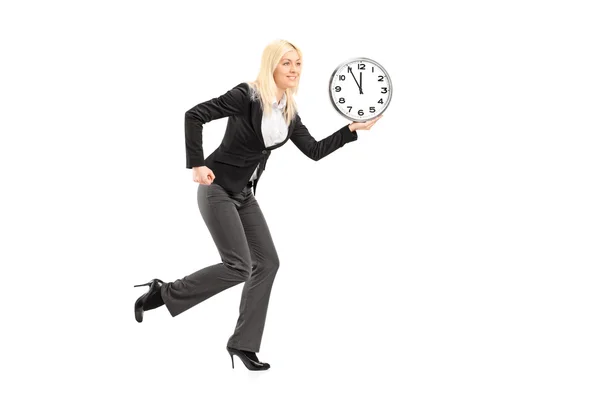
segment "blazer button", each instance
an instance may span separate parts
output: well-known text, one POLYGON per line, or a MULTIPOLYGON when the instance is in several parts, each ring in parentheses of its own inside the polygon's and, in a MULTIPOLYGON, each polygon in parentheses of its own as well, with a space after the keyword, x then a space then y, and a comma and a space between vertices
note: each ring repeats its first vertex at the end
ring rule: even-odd
POLYGON ((262 153, 263 154, 267 154, 267 150, 263 150, 262 153))

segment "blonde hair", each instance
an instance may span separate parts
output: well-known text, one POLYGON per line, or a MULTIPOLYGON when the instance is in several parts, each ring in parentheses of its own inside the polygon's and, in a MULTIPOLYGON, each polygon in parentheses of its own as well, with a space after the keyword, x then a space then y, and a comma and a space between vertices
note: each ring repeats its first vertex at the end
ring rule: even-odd
MULTIPOLYGON (((280 61, 283 55, 289 51, 295 50, 302 59, 302 53, 298 47, 286 40, 275 40, 266 46, 263 52, 262 56, 260 69, 256 80, 248 83, 252 91, 252 98, 260 100, 263 111, 269 115, 272 111, 270 106, 265 107, 265 105, 270 105, 277 92, 277 87, 273 77, 274 72, 280 61)), ((295 118, 297 111, 297 106, 294 97, 298 90, 298 86, 285 89, 286 99, 286 104, 284 112, 285 119, 288 124, 295 118)))

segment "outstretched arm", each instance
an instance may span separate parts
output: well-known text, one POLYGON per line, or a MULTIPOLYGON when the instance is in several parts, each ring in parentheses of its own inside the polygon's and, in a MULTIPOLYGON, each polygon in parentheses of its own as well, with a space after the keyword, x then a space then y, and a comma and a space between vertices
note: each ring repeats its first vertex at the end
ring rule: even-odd
POLYGON ((310 134, 308 130, 302 122, 298 114, 296 122, 291 138, 292 142, 308 157, 316 161, 321 159, 349 142, 357 140, 357 133, 350 130, 349 125, 346 125, 331 135, 323 139, 318 141, 310 134))
POLYGON ((347 143, 357 140, 357 135, 356 130, 369 130, 381 116, 365 123, 354 122, 343 127, 331 135, 319 141, 316 140, 309 132, 305 125, 302 123, 299 115, 296 116, 297 120, 291 138, 292 142, 308 157, 317 161, 330 154, 336 150, 342 147, 347 143))
POLYGON ((191 169, 193 167, 205 165, 202 143, 202 138, 203 124, 213 120, 244 113, 247 96, 248 87, 246 83, 241 83, 223 95, 197 105, 189 110, 185 114, 185 134, 186 156, 186 167, 191 169))

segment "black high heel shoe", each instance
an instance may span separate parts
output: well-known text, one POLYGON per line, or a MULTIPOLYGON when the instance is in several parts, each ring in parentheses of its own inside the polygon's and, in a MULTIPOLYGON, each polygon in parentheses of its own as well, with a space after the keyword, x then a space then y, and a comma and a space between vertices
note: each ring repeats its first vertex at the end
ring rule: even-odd
POLYGON ((134 310, 135 318, 140 324, 143 320, 143 315, 144 311, 156 308, 164 304, 160 293, 161 291, 161 286, 165 283, 159 279, 154 279, 149 282, 144 284, 134 285, 136 287, 149 286, 149 291, 137 299, 134 305, 134 310))
POLYGON ((259 361, 255 361, 248 357, 243 351, 227 346, 226 348, 231 357, 232 363, 232 368, 234 368, 233 354, 237 356, 249 370, 266 370, 270 368, 270 366, 268 363, 264 363, 259 361))

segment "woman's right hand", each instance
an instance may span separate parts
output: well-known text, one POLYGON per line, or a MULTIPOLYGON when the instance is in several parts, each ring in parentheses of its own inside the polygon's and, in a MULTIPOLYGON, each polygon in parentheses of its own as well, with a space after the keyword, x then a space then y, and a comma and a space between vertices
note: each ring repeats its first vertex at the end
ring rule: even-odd
POLYGON ((199 166, 197 167, 193 167, 192 170, 193 177, 193 181, 201 184, 210 185, 215 178, 214 174, 212 170, 205 166, 199 166))

